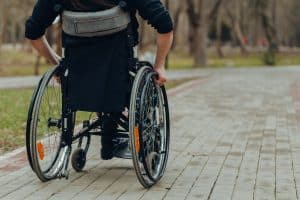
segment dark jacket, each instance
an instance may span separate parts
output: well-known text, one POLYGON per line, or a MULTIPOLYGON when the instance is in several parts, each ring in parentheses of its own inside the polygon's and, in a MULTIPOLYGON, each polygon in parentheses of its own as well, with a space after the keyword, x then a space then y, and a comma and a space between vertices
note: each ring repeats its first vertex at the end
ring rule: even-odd
MULTIPOLYGON (((173 24, 169 13, 162 4, 159 0, 126 0, 127 4, 131 11, 134 31, 137 31, 138 27, 138 23, 135 16, 136 12, 145 20, 152 26, 160 33, 167 33, 173 30, 173 24)), ((59 13, 57 6, 61 0, 38 0, 33 10, 32 15, 26 22, 25 33, 26 38, 32 39, 36 39, 44 35, 46 28, 49 27, 58 15, 59 13)), ((70 10, 74 10, 70 4, 66 3, 61 3, 64 4, 64 9, 70 10)), ((101 7, 95 5, 93 8, 91 3, 90 7, 92 8, 89 10, 101 10, 101 7)), ((135 36, 137 41, 137 33, 135 36)))

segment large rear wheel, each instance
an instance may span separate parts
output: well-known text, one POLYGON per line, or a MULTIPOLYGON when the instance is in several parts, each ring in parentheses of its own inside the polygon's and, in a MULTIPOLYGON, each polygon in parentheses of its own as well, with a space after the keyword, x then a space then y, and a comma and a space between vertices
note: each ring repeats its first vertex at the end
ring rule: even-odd
POLYGON ((61 118, 62 114, 62 94, 60 81, 55 76, 57 73, 57 68, 53 68, 46 73, 41 80, 33 95, 28 114, 26 136, 26 143, 28 159, 33 170, 41 181, 47 181, 57 177, 58 173, 62 170, 64 161, 70 150, 68 146, 64 146, 61 144, 62 136, 62 122, 61 118))
POLYGON ((137 73, 134 81, 131 96, 129 115, 129 122, 130 142, 134 166, 139 182, 146 188, 150 187, 160 180, 164 173, 168 159, 170 130, 169 125, 169 112, 166 92, 164 86, 160 87, 155 84, 155 74, 151 66, 144 66, 137 73))

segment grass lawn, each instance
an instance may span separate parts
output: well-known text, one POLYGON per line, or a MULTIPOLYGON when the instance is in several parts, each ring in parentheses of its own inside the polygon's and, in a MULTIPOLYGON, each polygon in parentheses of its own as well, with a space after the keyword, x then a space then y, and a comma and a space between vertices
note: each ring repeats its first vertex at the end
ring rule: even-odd
MULTIPOLYGON (((35 61, 36 63, 36 58, 35 54, 29 52, 23 51, 19 50, 21 51, 1 51, 0 54, 0 77, 11 76, 16 76, 33 75, 34 73, 34 68, 33 68, 35 61)), ((41 65, 40 70, 39 68, 41 74, 45 72, 50 66, 50 65, 46 63, 45 59, 41 59, 41 65)))
MULTIPOLYGON (((0 153, 2 153, 13 150, 21 146, 25 146, 25 137, 27 114, 29 105, 33 91, 33 88, 27 88, 25 89, 0 89, 0 149, 0 153)), ((184 79, 180 80, 169 81, 166 85, 168 89, 193 79, 184 79)), ((87 119, 90 113, 82 112, 78 112, 77 115, 77 119, 87 119)))
POLYGON ((12 150, 20 146, 24 146, 25 142, 25 134, 27 114, 28 107, 31 97, 32 93, 32 89, 1 89, 0 92, 0 152, 4 152, 7 151, 12 150))
MULTIPOLYGON (((252 53, 244 56, 238 55, 230 55, 223 57, 225 58, 220 58, 215 55, 210 55, 208 58, 208 67, 216 68, 229 67, 254 67, 265 66, 262 59, 262 54, 256 54, 252 53)), ((192 57, 184 55, 172 54, 171 53, 169 60, 170 69, 191 69, 193 66, 193 61, 192 57)), ((284 65, 300 65, 300 55, 298 54, 288 54, 280 53, 277 57, 277 64, 275 64, 279 66, 284 65)))

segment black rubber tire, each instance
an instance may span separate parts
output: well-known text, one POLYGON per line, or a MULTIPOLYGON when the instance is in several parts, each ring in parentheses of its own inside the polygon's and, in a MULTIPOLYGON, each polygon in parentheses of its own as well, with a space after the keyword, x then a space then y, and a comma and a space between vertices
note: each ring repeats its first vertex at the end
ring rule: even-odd
MULTIPOLYGON (((137 124, 138 119, 137 118, 140 107, 138 102, 141 97, 139 93, 143 89, 145 81, 153 71, 153 69, 150 64, 145 65, 138 72, 135 77, 132 89, 130 102, 129 115, 129 123, 130 143, 133 163, 137 177, 142 186, 146 188, 149 188, 159 181, 162 177, 165 171, 167 163, 169 150, 170 127, 169 120, 169 112, 167 96, 165 89, 162 85, 162 87, 156 86, 156 88, 159 94, 159 99, 163 106, 162 111, 163 109, 164 121, 164 143, 163 141, 164 149, 164 155, 160 162, 160 166, 158 171, 154 177, 147 168, 148 167, 146 163, 147 158, 141 156, 141 153, 136 151, 136 137, 134 132, 136 127, 140 125, 137 124)), ((142 144, 142 138, 143 137, 139 136, 139 143, 142 144)), ((151 79, 152 83, 154 81, 152 77, 151 79)))
POLYGON ((52 156, 53 158, 50 162, 49 167, 47 164, 44 170, 42 166, 41 167, 39 152, 37 151, 38 147, 37 140, 39 136, 38 128, 40 120, 40 112, 41 108, 48 85, 53 78, 57 71, 57 67, 54 67, 44 74, 33 94, 29 109, 27 122, 26 135, 26 144, 28 160, 31 167, 38 177, 43 182, 56 178, 58 174, 61 170, 63 166, 62 160, 64 160, 69 151, 69 147, 63 147, 60 144, 60 139, 59 139, 56 150, 52 156))
POLYGON ((86 153, 84 149, 80 148, 79 148, 75 150, 72 155, 71 162, 73 169, 77 172, 81 172, 85 166, 86 162, 86 153))
POLYGON ((29 106, 27 118, 26 131, 26 146, 27 158, 31 168, 34 172, 34 166, 33 168, 32 159, 33 161, 31 154, 31 143, 30 132, 33 109, 36 97, 41 84, 44 78, 44 75, 39 82, 37 87, 35 89, 32 96, 32 99, 29 106))

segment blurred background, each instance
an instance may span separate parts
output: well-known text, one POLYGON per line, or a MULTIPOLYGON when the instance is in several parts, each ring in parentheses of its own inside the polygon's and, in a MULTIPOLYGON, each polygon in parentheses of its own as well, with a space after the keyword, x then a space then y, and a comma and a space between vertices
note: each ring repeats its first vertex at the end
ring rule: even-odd
MULTIPOLYGON (((170 71, 179 70, 188 70, 206 68, 216 68, 263 67, 267 66, 274 67, 279 66, 300 65, 300 0, 162 0, 170 11, 175 25, 175 39, 167 66, 170 71)), ((4 152, 15 148, 24 145, 26 114, 33 87, 25 84, 27 79, 21 79, 16 77, 28 77, 31 81, 36 82, 35 75, 40 75, 51 66, 31 48, 24 37, 24 23, 32 11, 35 0, 0 0, 0 150, 4 152)), ((151 57, 155 49, 155 31, 145 22, 140 19, 140 50, 141 54, 151 57)), ((46 36, 53 48, 59 53, 61 52, 60 35, 61 31, 60 24, 55 24, 48 29, 46 36)), ((189 76, 180 76, 169 81, 169 88, 191 79, 189 76)))

